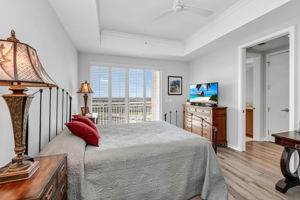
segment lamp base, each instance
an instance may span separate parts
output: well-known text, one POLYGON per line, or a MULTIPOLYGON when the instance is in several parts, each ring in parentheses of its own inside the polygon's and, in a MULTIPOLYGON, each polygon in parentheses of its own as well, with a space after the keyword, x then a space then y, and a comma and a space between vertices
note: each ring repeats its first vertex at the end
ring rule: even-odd
POLYGON ((17 163, 10 163, 4 167, 2 168, 0 168, 0 184, 5 183, 12 182, 29 179, 39 168, 39 163, 38 161, 34 161, 24 160, 22 166, 17 166, 17 163), (14 169, 19 169, 17 170, 12 170, 14 169))

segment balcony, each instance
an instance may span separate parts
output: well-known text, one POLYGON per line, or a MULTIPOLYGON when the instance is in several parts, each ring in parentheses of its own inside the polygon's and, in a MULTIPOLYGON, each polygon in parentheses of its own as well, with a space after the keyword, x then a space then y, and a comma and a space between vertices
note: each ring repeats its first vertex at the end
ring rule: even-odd
POLYGON ((153 117, 153 109, 154 107, 152 106, 153 102, 149 101, 145 103, 145 107, 143 102, 128 102, 128 111, 127 111, 125 102, 112 102, 111 105, 111 110, 108 102, 101 102, 93 101, 92 106, 92 111, 93 113, 97 113, 98 123, 99 124, 104 125, 110 123, 115 124, 130 123, 134 123, 146 121, 151 121, 155 120, 153 117), (145 108, 145 112, 144 114, 144 110, 145 108))

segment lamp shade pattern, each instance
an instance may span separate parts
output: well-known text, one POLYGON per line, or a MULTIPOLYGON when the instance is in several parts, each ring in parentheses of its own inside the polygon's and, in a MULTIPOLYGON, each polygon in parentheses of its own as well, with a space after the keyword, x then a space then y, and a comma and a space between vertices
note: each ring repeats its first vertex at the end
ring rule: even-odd
POLYGON ((86 80, 83 84, 82 82, 80 89, 76 92, 79 93, 88 94, 89 93, 93 93, 93 91, 90 86, 90 82, 89 84, 86 80))
POLYGON ((11 86, 16 84, 24 86, 35 87, 51 87, 56 86, 55 82, 53 81, 45 71, 42 66, 35 49, 26 44, 19 42, 19 40, 15 38, 15 34, 12 30, 12 36, 6 40, 0 40, 0 86, 11 86))

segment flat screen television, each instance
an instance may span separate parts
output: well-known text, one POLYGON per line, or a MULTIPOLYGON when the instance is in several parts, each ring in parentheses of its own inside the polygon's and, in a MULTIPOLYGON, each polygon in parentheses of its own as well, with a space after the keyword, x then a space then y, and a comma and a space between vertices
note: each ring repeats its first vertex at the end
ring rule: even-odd
POLYGON ((218 84, 217 82, 213 82, 211 83, 205 83, 193 85, 190 85, 190 102, 196 104, 215 105, 219 104, 218 103, 218 84))

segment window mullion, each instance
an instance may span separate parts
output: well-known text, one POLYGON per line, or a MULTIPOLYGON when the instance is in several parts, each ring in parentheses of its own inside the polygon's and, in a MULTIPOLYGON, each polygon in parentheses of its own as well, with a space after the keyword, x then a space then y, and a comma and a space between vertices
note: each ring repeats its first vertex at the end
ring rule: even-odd
POLYGON ((108 84, 108 122, 111 123, 112 121, 112 71, 110 66, 109 69, 108 84))
POLYGON ((146 121, 147 114, 146 109, 146 70, 143 70, 143 86, 144 84, 143 91, 143 102, 144 100, 143 105, 143 109, 144 121, 146 121))
POLYGON ((129 71, 130 70, 126 69, 125 74, 125 117, 126 123, 129 123, 129 71))

